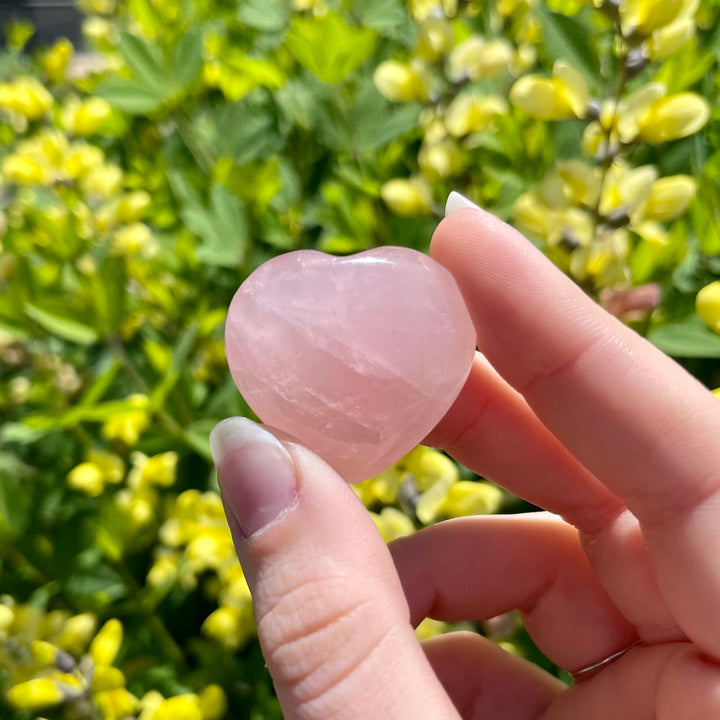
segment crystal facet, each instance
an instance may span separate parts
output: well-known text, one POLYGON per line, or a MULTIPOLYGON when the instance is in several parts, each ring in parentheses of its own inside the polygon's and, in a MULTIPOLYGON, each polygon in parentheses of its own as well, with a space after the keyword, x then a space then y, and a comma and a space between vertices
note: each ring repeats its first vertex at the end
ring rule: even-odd
POLYGON ((231 373, 245 400, 264 423, 290 435, 322 457, 347 480, 355 483, 382 471, 419 443, 443 416, 457 396, 469 372, 475 349, 475 330, 460 292, 450 273, 432 258, 408 248, 384 247, 341 258, 314 251, 297 251, 277 256, 254 271, 240 287, 230 305, 226 326, 226 350, 231 373))

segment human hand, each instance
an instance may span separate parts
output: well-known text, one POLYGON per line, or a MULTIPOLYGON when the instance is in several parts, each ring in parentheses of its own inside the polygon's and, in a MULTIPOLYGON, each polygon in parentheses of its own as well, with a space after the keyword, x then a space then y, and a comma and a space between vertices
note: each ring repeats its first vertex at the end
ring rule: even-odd
POLYGON ((424 718, 571 719, 676 720, 720 715, 720 555, 716 550, 720 527, 720 405, 715 397, 664 355, 597 306, 517 232, 482 211, 463 208, 440 223, 430 253, 453 273, 470 308, 487 361, 478 355, 462 393, 427 442, 443 448, 467 466, 554 514, 465 518, 440 524, 393 543, 390 554, 357 496, 326 464, 307 450, 244 419, 225 420, 211 437, 222 490, 239 556, 253 593, 260 640, 286 719, 424 718), (446 620, 487 618, 520 607, 529 631, 546 656, 573 673, 641 642, 594 673, 582 673, 571 688, 479 636, 467 633, 445 635, 419 645, 410 626, 427 615, 446 620))

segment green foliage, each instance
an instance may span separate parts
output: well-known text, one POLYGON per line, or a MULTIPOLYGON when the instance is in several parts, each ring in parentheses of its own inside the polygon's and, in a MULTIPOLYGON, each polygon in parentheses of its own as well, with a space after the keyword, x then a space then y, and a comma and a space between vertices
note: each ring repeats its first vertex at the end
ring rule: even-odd
MULTIPOLYGON (((191 707, 216 682, 228 700, 202 718, 277 719, 281 715, 255 639, 250 601, 222 514, 207 433, 223 416, 252 414, 227 373, 223 342, 225 311, 238 285, 257 265, 281 252, 306 247, 341 254, 393 243, 426 250, 447 193, 454 188, 521 227, 567 274, 713 389, 720 384, 720 335, 696 312, 696 294, 720 277, 720 156, 717 7, 701 2, 695 36, 663 57, 651 58, 649 37, 623 28, 611 2, 597 8, 577 2, 428 3, 397 0, 130 0, 123 2, 84 0, 88 54, 74 53, 66 41, 22 55, 33 29, 14 25, 0 65, 0 583, 0 716, 16 720, 35 717, 35 710, 8 705, 6 689, 49 669, 35 666, 27 642, 42 637, 80 659, 105 620, 118 618, 125 630, 113 662, 128 684, 108 690, 124 717, 136 717, 145 704, 183 694, 191 707), (693 92, 697 109, 712 108, 707 124, 658 143, 658 127, 618 139, 617 119, 627 118, 627 99, 653 82, 664 82, 668 94, 693 92), (590 102, 574 109, 572 80, 556 78, 556 105, 546 120, 511 99, 518 80, 548 80, 555 64, 577 70, 590 102), (654 173, 643 196, 627 178, 643 166, 654 173), (694 197, 682 197, 689 184, 653 185, 674 176, 692 177, 694 197), (647 208, 652 188, 665 193, 652 214, 647 208)), ((387 538, 461 511, 423 475, 421 459, 436 468, 446 486, 472 478, 474 513, 517 508, 519 502, 430 451, 418 451, 358 491, 387 538), (398 487, 411 481, 423 516, 399 501, 398 487)), ((495 638, 560 675, 515 622, 505 636, 495 638)), ((41 710, 49 720, 95 718, 102 696, 95 699, 41 710)))

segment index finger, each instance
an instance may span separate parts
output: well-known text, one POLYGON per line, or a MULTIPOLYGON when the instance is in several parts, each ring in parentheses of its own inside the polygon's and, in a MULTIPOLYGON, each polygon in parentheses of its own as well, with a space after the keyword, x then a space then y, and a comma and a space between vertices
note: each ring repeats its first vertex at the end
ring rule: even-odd
MULTIPOLYGON (((711 393, 673 361, 596 304, 517 231, 480 209, 461 209, 443 220, 433 238, 430 254, 452 272, 466 300, 477 331, 479 347, 499 373, 522 394, 538 416, 584 466, 620 498, 640 520, 660 574, 668 574, 667 583, 686 577, 688 591, 706 590, 715 605, 720 599, 720 556, 706 545, 711 539, 720 540, 717 517, 707 518, 707 527, 694 525, 699 509, 720 498, 720 404, 711 393), (697 542, 704 532, 705 548, 697 542)), ((715 648, 720 650, 720 626, 718 622, 715 648)))

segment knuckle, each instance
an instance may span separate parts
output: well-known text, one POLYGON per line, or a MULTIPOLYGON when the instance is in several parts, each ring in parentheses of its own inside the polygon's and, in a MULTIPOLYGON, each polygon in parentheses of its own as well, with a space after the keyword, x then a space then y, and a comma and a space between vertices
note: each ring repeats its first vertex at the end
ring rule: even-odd
POLYGON ((325 698, 339 690, 382 644, 392 625, 390 619, 368 593, 359 592, 358 583, 341 574, 329 577, 306 579, 283 589, 258 617, 258 633, 268 667, 278 688, 292 695, 295 706, 322 705, 325 698))

